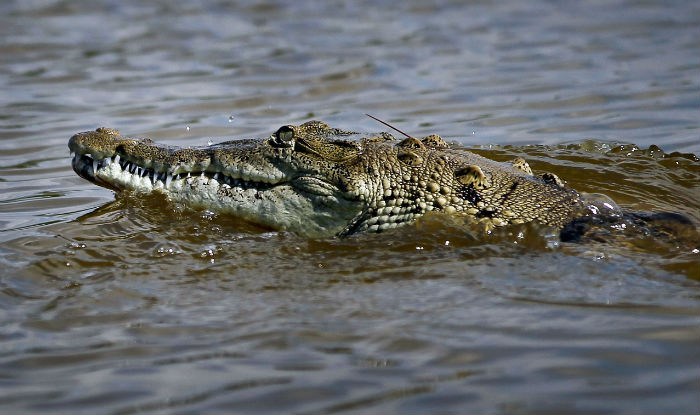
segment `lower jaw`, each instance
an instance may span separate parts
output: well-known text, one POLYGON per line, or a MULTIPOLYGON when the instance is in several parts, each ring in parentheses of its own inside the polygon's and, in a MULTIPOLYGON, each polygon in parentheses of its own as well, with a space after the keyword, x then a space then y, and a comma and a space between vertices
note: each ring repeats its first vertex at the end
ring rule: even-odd
MULTIPOLYGON (((203 174, 175 179, 171 177, 155 179, 149 175, 143 176, 120 169, 116 166, 111 165, 106 167, 98 169, 97 174, 91 175, 88 179, 95 182, 96 184, 118 190, 126 190, 135 191, 139 193, 147 193, 158 191, 165 193, 175 193, 180 192, 187 187, 195 188, 195 187, 211 189, 216 191, 220 190, 233 189, 230 185, 220 182, 212 177, 203 174)), ((240 188, 241 191, 250 191, 256 194, 257 190, 240 188)))

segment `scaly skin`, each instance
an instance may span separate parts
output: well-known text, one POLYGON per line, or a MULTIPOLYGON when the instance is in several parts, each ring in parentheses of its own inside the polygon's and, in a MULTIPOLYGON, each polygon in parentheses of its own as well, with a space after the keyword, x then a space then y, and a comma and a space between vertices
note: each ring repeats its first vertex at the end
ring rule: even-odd
POLYGON ((493 226, 533 222, 560 228, 582 213, 582 198, 576 191, 564 187, 559 179, 550 173, 534 177, 525 160, 517 159, 510 163, 496 162, 464 150, 451 148, 435 134, 421 139, 409 138, 399 141, 386 133, 352 140, 354 133, 331 128, 322 122, 312 121, 299 126, 283 126, 267 139, 230 141, 206 147, 180 148, 157 145, 150 140, 122 137, 117 131, 104 128, 77 134, 69 140, 69 149, 74 153, 73 168, 81 177, 107 188, 146 193, 156 191, 163 192, 173 201, 230 213, 256 223, 313 237, 319 237, 385 230, 411 223, 427 212, 436 211, 472 217, 493 226))

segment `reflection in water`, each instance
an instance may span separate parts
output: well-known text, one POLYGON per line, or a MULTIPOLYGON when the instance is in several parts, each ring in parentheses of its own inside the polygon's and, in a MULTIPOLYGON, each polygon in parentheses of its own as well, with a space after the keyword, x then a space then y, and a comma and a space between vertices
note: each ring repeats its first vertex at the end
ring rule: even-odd
MULTIPOLYGON (((483 4, 399 2, 384 8, 362 3, 258 2, 175 4, 171 2, 17 1, 0 4, 0 189, 0 374, 0 410, 7 413, 314 412, 430 413, 571 412, 698 413, 700 265, 697 234, 700 217, 700 171, 697 109, 700 104, 697 52, 698 3, 687 1, 654 4, 619 0, 603 4, 526 2, 483 4), (72 134, 105 125, 179 146, 203 145, 233 137, 266 137, 280 125, 318 119, 351 130, 376 131, 378 126, 363 113, 375 114, 416 137, 434 133, 501 162, 523 156, 536 172, 552 172, 579 191, 606 195, 593 205, 603 209, 610 198, 624 212, 675 212, 693 223, 668 231, 675 239, 633 228, 611 244, 595 232, 583 243, 562 242, 553 231, 528 225, 489 232, 453 217, 428 215, 413 226, 381 234, 317 240, 272 231, 211 212, 184 209, 158 197, 118 196, 84 182, 71 171, 66 141, 72 134)), ((668 216, 646 218, 669 225, 668 216)))

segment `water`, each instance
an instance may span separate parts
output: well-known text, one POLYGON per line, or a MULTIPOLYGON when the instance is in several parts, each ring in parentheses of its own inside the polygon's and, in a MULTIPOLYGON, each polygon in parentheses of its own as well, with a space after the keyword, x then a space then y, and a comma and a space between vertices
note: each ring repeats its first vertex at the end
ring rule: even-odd
POLYGON ((0 411, 8 413, 518 413, 698 413, 700 381, 700 257, 695 246, 631 236, 621 244, 562 244, 529 226, 483 235, 448 217, 429 216, 411 228, 344 239, 311 240, 271 231, 211 212, 182 209, 158 197, 119 196, 81 180, 71 171, 66 140, 74 133, 102 126, 176 145, 204 145, 236 137, 264 137, 283 124, 319 119, 341 128, 364 131, 384 129, 363 114, 374 114, 417 136, 434 133, 500 161, 524 156, 536 171, 552 171, 581 191, 606 194, 624 209, 676 211, 700 223, 700 147, 699 4, 690 1, 520 2, 483 3, 367 2, 223 2, 11 1, 0 4, 0 411))

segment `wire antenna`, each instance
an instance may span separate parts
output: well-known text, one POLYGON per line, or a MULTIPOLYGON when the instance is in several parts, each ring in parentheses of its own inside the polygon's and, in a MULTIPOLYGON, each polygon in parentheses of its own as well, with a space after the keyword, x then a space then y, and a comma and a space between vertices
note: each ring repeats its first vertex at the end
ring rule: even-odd
POLYGON ((384 125, 400 133, 409 138, 415 138, 410 135, 391 125, 386 122, 385 122, 380 119, 369 114, 364 114, 367 116, 384 125))

